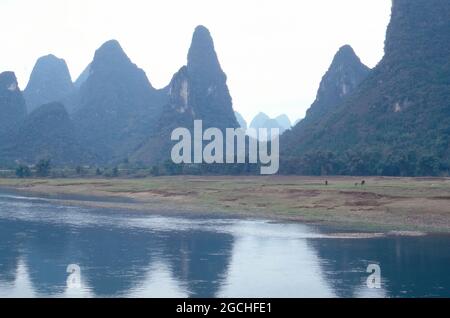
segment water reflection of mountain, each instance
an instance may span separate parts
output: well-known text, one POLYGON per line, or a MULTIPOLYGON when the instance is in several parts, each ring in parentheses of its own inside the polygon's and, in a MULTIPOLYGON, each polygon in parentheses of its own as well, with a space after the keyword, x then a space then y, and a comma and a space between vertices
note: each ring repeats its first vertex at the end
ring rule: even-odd
POLYGON ((77 264, 81 266, 83 279, 94 296, 124 296, 144 282, 155 261, 166 264, 167 270, 180 281, 179 285, 184 286, 191 297, 212 297, 217 293, 229 262, 233 239, 231 235, 199 231, 187 232, 156 232, 139 229, 127 228, 94 227, 90 226, 79 228, 62 224, 53 224, 42 222, 0 220, 0 288, 2 282, 13 283, 20 258, 24 260, 33 288, 37 295, 56 296, 64 294, 67 276, 66 269, 69 264, 77 264))
POLYGON ((403 297, 420 295, 429 297, 438 296, 450 297, 450 290, 445 290, 450 284, 449 266, 450 262, 450 247, 448 243, 448 238, 432 236, 433 237, 404 237, 392 238, 351 240, 331 239, 325 239, 309 240, 309 245, 315 249, 321 261, 322 271, 338 297, 356 297, 365 295, 367 275, 366 271, 368 264, 377 264, 381 265, 382 287, 387 297, 403 297))
POLYGON ((14 283, 15 280, 16 270, 18 266, 20 254, 21 236, 20 237, 21 230, 20 228, 10 227, 0 221, 0 285, 4 284, 8 284, 14 283))
POLYGON ((165 241, 164 254, 167 258, 175 276, 180 281, 189 286, 190 297, 215 297, 226 277, 227 269, 231 259, 234 241, 233 236, 221 233, 213 233, 202 231, 194 232, 178 232, 175 237, 165 241))
POLYGON ((324 237, 320 230, 303 225, 252 221, 237 221, 158 217, 114 211, 63 207, 46 202, 10 199, 6 200, 0 196, 0 296, 58 296, 77 297, 82 296, 189 297, 319 297, 450 296, 450 276, 447 272, 450 261, 449 236, 440 236, 370 239, 332 239, 324 237), (368 276, 366 269, 369 263, 381 264, 383 289, 374 291, 368 289, 365 283, 368 276), (81 266, 82 290, 76 291, 66 288, 67 267, 70 263, 81 266))

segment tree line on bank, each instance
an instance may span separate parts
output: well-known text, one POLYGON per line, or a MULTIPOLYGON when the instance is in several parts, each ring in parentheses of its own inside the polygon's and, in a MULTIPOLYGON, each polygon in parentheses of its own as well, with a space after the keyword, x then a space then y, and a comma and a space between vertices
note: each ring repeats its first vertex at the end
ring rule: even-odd
MULTIPOLYGON (((279 175, 336 176, 340 175, 357 176, 373 176, 380 175, 396 177, 450 176, 450 164, 432 155, 420 155, 415 152, 410 152, 402 154, 393 154, 383 155, 378 152, 347 152, 340 155, 330 152, 316 152, 301 157, 281 158, 279 175)), ((44 178, 49 177, 58 178, 81 177, 103 177, 107 178, 122 177, 139 178, 148 177, 186 175, 229 175, 233 176, 248 175, 260 175, 260 164, 175 164, 171 160, 167 160, 160 165, 148 166, 131 163, 127 160, 117 165, 104 167, 79 165, 74 167, 53 166, 51 159, 41 159, 34 165, 30 166, 23 164, 19 164, 14 167, 6 167, 3 173, 3 177, 29 178, 33 177, 44 178)))

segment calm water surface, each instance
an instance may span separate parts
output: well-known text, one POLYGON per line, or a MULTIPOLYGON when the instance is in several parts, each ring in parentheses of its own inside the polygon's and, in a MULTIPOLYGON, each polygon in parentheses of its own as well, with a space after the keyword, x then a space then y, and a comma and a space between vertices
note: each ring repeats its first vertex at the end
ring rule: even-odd
POLYGON ((0 194, 0 297, 417 297, 450 297, 450 236, 396 237, 369 239, 333 239, 326 235, 330 230, 298 224, 283 224, 261 221, 218 219, 163 217, 130 212, 62 206, 50 200, 0 194), (381 289, 368 289, 366 282, 369 275, 366 271, 368 264, 378 264, 381 269, 381 289), (80 267, 80 286, 67 286, 67 266, 74 263, 80 267))

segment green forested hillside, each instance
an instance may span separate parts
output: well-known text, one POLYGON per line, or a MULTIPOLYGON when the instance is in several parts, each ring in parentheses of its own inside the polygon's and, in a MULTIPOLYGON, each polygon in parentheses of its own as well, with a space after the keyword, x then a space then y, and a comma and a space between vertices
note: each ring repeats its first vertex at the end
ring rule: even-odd
POLYGON ((284 173, 317 174, 428 175, 448 174, 450 159, 449 141, 450 133, 450 40, 450 2, 445 0, 394 0, 391 20, 387 33, 384 58, 354 92, 347 97, 336 107, 322 115, 315 125, 299 125, 286 135, 282 142, 282 168, 284 173))

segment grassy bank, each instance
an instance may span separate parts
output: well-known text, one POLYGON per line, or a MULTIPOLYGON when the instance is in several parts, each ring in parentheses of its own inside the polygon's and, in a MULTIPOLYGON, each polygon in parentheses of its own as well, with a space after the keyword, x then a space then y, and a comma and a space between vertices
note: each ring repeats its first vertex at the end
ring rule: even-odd
POLYGON ((202 213, 287 220, 348 226, 360 230, 416 230, 432 232, 450 232, 450 179, 444 178, 363 178, 367 183, 363 186, 354 184, 362 182, 362 178, 343 177, 323 178, 296 177, 192 177, 190 176, 135 179, 0 179, 0 187, 26 192, 36 195, 62 195, 66 198, 72 197, 77 199, 64 199, 72 204, 82 204, 105 207, 116 207, 163 213, 174 211, 181 213, 202 213), (83 200, 83 196, 90 197, 95 196, 106 198, 95 202, 83 200))

